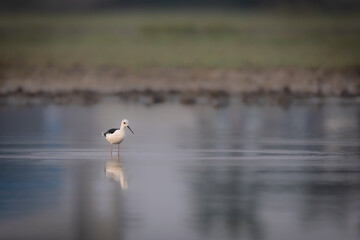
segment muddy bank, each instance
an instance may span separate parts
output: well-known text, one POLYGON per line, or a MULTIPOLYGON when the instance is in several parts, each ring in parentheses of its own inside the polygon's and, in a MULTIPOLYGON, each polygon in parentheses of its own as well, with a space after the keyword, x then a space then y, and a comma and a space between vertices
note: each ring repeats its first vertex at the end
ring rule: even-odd
POLYGON ((20 75, 10 71, 2 74, 0 92, 2 100, 16 97, 49 99, 56 102, 72 101, 73 97, 88 102, 97 101, 100 97, 112 95, 126 98, 139 99, 144 102, 155 103, 165 101, 173 95, 179 96, 180 101, 184 103, 194 103, 196 98, 222 99, 232 95, 247 96, 253 96, 272 95, 302 97, 314 96, 321 97, 347 97, 360 96, 360 71, 354 69, 338 71, 328 70, 306 70, 290 69, 256 70, 231 70, 199 69, 150 69, 139 72, 126 70, 112 69, 87 70, 79 67, 68 69, 53 69, 45 71, 30 70, 20 75))

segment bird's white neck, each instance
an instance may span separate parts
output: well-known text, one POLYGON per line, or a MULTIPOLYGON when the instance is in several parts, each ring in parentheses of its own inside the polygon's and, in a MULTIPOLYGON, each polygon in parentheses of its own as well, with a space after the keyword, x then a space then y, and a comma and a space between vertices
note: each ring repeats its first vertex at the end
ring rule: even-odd
POLYGON ((120 134, 126 135, 125 134, 125 127, 126 126, 122 125, 120 127, 120 134))

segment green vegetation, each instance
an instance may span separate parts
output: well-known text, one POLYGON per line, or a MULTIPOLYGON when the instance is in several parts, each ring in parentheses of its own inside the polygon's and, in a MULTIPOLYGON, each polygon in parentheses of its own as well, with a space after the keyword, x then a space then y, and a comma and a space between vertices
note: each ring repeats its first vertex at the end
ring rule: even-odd
POLYGON ((52 67, 63 69, 76 66, 99 69, 104 68, 140 69, 149 68, 185 68, 263 69, 281 67, 306 68, 325 68, 340 69, 360 66, 360 15, 330 14, 282 14, 265 12, 225 12, 221 13, 209 12, 116 12, 36 14, 32 13, 0 14, 0 64, 2 69, 34 68, 43 70, 52 67))

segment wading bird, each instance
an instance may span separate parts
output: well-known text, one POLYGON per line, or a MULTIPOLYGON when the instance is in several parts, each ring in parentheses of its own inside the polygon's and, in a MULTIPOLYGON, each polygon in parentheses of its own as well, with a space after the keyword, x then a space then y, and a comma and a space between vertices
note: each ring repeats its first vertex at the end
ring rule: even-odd
POLYGON ((124 139, 126 135, 125 132, 125 128, 127 127, 134 135, 134 133, 130 127, 129 125, 129 121, 127 119, 123 119, 121 123, 121 124, 120 128, 114 128, 110 129, 106 132, 102 133, 102 134, 107 140, 111 145, 111 156, 112 154, 112 150, 113 144, 117 144, 118 146, 118 154, 119 156, 119 152, 120 144, 124 139))

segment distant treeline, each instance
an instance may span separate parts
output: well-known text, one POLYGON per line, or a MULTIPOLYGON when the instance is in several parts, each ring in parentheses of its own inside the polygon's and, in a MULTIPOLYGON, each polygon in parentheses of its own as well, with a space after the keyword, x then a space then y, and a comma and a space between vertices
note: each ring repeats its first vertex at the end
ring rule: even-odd
POLYGON ((92 9, 127 8, 190 8, 194 7, 205 8, 236 8, 240 9, 257 8, 283 8, 287 9, 310 8, 329 10, 360 10, 360 0, 0 0, 0 9, 5 10, 69 10, 92 9))

